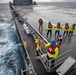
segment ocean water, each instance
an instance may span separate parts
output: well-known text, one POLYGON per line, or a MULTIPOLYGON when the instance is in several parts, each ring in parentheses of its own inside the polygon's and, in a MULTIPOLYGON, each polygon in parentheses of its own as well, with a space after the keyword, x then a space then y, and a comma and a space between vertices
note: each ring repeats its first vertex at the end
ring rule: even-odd
POLYGON ((8 4, 0 4, 0 75, 20 75, 21 68, 22 70, 24 67, 23 68, 24 64, 24 63, 20 50, 22 50, 22 48, 19 43, 21 42, 19 40, 17 34, 15 30, 16 30, 14 24, 13 20, 12 19, 11 12, 8 4))

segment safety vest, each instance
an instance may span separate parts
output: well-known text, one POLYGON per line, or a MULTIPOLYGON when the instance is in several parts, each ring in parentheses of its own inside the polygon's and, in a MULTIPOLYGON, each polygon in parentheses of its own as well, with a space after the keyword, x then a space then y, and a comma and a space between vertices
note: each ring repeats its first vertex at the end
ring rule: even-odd
POLYGON ((60 24, 57 24, 57 28, 60 28, 60 24))
POLYGON ((57 39, 56 37, 56 42, 60 41, 61 43, 62 41, 62 37, 58 37, 57 39))
POLYGON ((57 46, 57 45, 52 46, 51 44, 50 47, 49 46, 48 51, 49 57, 54 54, 55 54, 55 50, 57 46))
POLYGON ((52 24, 48 24, 48 28, 52 28, 52 24))
POLYGON ((36 48, 40 47, 40 42, 38 42, 40 41, 36 42, 36 48))
POLYGON ((75 30, 75 26, 72 26, 72 30, 75 30))
POLYGON ((69 25, 65 25, 65 29, 69 29, 69 25))

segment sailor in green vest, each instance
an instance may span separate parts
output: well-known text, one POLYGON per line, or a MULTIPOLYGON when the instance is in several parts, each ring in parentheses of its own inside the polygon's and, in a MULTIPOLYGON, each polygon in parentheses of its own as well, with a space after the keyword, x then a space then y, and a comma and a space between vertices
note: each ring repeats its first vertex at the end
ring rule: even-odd
POLYGON ((58 32, 58 36, 60 33, 60 29, 62 29, 62 24, 61 26, 60 22, 58 22, 55 27, 56 28, 55 35, 54 33, 55 37, 58 32))
POLYGON ((70 35, 73 36, 73 32, 75 29, 75 23, 69 26, 69 37, 70 35))
POLYGON ((37 56, 39 56, 40 48, 41 50, 40 42, 37 38, 35 41, 36 48, 36 52, 37 56))
POLYGON ((46 36, 48 37, 49 32, 51 37, 52 35, 52 26, 51 22, 48 22, 47 26, 46 24, 47 35, 46 36))
POLYGON ((47 54, 47 58, 48 60, 52 60, 51 63, 52 64, 51 67, 54 67, 54 64, 55 60, 57 57, 59 53, 59 50, 57 44, 56 46, 56 41, 55 40, 51 40, 50 43, 43 45, 46 47, 48 47, 47 54))

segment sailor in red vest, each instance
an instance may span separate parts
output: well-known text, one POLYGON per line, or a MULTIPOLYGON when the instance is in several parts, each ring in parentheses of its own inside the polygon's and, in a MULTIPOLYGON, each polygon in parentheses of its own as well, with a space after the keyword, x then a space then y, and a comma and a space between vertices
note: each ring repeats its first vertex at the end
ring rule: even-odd
POLYGON ((39 24, 39 31, 40 29, 43 30, 43 20, 41 18, 38 20, 39 24))
POLYGON ((51 67, 54 67, 54 63, 56 58, 57 58, 59 51, 57 44, 56 46, 56 41, 55 40, 51 40, 50 43, 46 44, 45 43, 45 47, 48 47, 47 54, 47 58, 48 60, 52 60, 51 63, 52 64, 51 67))
POLYGON ((58 47, 60 47, 62 43, 63 37, 62 39, 62 34, 59 34, 57 38, 56 36, 56 43, 58 47))
POLYGON ((47 26, 46 24, 47 35, 46 36, 48 37, 49 32, 51 37, 52 35, 52 26, 51 22, 48 22, 47 26))
POLYGON ((64 30, 63 37, 65 34, 65 32, 67 37, 69 29, 69 25, 66 21, 66 24, 64 26, 64 30))
POLYGON ((62 25, 60 23, 59 21, 55 27, 56 28, 55 35, 56 36, 57 32, 59 36, 60 30, 61 28, 62 30, 62 25))

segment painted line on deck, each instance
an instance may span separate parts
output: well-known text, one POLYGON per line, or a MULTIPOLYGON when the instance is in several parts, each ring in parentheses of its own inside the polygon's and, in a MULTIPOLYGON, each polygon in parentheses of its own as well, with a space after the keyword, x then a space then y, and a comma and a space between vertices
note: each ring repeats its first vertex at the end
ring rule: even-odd
MULTIPOLYGON (((39 18, 41 18, 46 22, 48 23, 49 21, 41 17, 38 17, 37 15, 30 13, 30 14, 39 18)), ((56 26, 53 22, 52 25, 56 26)))

